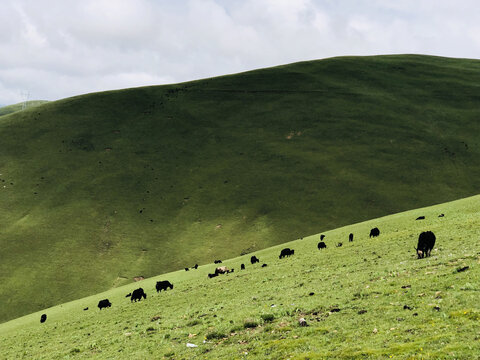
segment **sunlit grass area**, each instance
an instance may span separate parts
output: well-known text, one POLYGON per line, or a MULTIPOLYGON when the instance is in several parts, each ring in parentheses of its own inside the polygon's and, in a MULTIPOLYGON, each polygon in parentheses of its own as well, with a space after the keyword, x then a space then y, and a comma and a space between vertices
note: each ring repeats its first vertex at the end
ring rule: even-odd
POLYGON ((480 351, 478 322, 480 318, 478 295, 480 252, 478 224, 480 220, 479 195, 467 199, 397 214, 324 232, 327 249, 318 250, 319 234, 256 252, 261 263, 250 265, 250 255, 224 260, 222 264, 235 271, 209 280, 206 273, 213 273, 216 265, 212 263, 187 272, 183 270, 158 276, 26 316, 0 325, 0 342, 2 346, 2 357, 8 359, 106 358, 238 359, 247 358, 261 359, 386 358, 403 359, 476 358, 480 351), (431 257, 418 260, 415 253, 419 233, 426 230, 434 231, 437 239, 431 257), (147 299, 132 304, 124 295, 141 286, 147 294, 147 299), (173 290, 155 292, 155 283, 159 280, 168 280, 174 284, 173 290), (284 246, 294 249, 296 254, 281 260, 277 257, 284 246), (96 307, 99 300, 106 298, 111 301, 113 307, 101 310, 96 307), (380 236, 373 238, 368 236, 372 227, 380 228, 380 236), (47 313, 47 321, 41 325, 39 316, 47 313), (348 233, 354 233, 354 242, 348 242, 348 233), (303 318, 308 326, 301 326, 299 320, 303 318), (425 216, 425 220, 414 220, 419 216, 425 216), (240 270, 241 263, 245 264, 246 270, 240 270))

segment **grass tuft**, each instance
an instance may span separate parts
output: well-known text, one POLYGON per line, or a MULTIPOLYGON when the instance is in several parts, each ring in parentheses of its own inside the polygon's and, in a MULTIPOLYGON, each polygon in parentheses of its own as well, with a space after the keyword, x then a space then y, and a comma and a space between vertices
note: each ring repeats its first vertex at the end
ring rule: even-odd
POLYGON ((258 322, 251 320, 248 320, 244 321, 244 323, 243 327, 246 329, 252 328, 256 328, 259 325, 258 322))
POLYGON ((275 318, 276 317, 272 314, 261 314, 260 316, 263 321, 266 322, 272 322, 275 318))

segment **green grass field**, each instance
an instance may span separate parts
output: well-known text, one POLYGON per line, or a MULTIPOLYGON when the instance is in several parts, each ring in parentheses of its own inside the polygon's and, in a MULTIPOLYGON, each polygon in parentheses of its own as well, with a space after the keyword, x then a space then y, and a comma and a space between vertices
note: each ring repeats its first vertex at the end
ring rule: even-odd
POLYGON ((210 263, 217 258, 230 258, 338 227, 398 212, 479 194, 480 182, 480 107, 480 61, 407 55, 399 56, 345 57, 300 63, 181 84, 96 93, 61 100, 0 117, 0 159, 0 322, 132 282, 135 276, 151 277, 193 265, 210 263))
POLYGON ((208 279, 206 274, 213 271, 216 265, 208 264, 194 270, 169 273, 35 313, 0 325, 0 341, 4 359, 118 358, 161 359, 326 359, 476 359, 480 353, 479 308, 480 220, 480 195, 440 205, 400 213, 324 232, 327 249, 317 251, 318 235, 255 252, 260 259, 260 264, 250 265, 248 255, 228 260, 221 264, 235 269, 234 273, 208 279), (418 260, 414 252, 419 232, 430 230, 436 234, 437 240, 431 257, 418 260), (147 299, 131 304, 125 294, 140 286, 147 292, 147 299), (169 280, 175 285, 172 291, 155 293, 156 280, 169 280), (295 249, 295 255, 281 260, 277 257, 284 246, 295 249), (95 306, 104 297, 112 301, 112 307, 101 311, 95 306), (382 234, 377 238, 369 238, 369 229, 378 226, 382 234), (40 324, 40 313, 47 313, 47 322, 40 324), (298 320, 303 317, 307 321, 308 327, 299 326, 298 320), (347 241, 350 231, 355 235, 353 243, 347 241), (240 271, 240 263, 246 263, 246 270, 240 271), (197 348, 187 348, 186 343, 195 344, 197 348), (427 218, 422 221, 414 220, 421 215, 427 218), (334 247, 339 242, 344 242, 342 247, 334 247))

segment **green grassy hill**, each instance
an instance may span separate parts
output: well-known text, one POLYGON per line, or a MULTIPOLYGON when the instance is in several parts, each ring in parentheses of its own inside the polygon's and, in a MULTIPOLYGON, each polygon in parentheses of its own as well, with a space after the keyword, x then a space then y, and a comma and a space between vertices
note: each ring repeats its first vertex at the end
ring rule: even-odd
POLYGON ((0 321, 132 282, 135 276, 149 276, 232 257, 344 225, 397 212, 477 194, 480 187, 480 107, 480 61, 408 55, 400 56, 346 57, 300 63, 176 85, 139 88, 84 95, 53 102, 0 118, 1 149, 0 154, 0 298, 0 321))
POLYGON ((480 218, 480 195, 454 202, 397 214, 324 232, 327 249, 317 250, 318 234, 254 253, 260 258, 260 264, 250 265, 248 255, 228 260, 222 264, 236 270, 232 273, 208 280, 207 273, 214 271, 215 264, 202 265, 196 270, 169 273, 39 312, 0 325, 0 341, 4 359, 34 358, 39 359, 88 358, 109 359, 171 359, 368 359, 475 359, 480 352, 479 332, 480 308, 478 300, 480 277, 480 218), (431 257, 417 260, 414 252, 419 233, 426 230, 434 231, 437 239, 431 257), (132 304, 124 295, 140 286, 147 292, 147 299, 132 304), (175 285, 172 291, 155 293, 156 280, 169 280, 175 285), (294 249, 296 255, 280 260, 278 254, 285 245, 294 249), (112 302, 112 308, 100 311, 97 306, 98 301, 106 298, 112 302), (378 226, 382 234, 376 238, 368 238, 369 230, 378 226), (42 313, 47 313, 47 321, 41 325, 39 320, 42 313), (303 317, 309 327, 300 327, 298 320, 303 317), (350 243, 347 239, 350 232, 355 233, 354 241, 350 243), (246 263, 246 270, 239 271, 240 263, 246 263), (195 344, 198 348, 187 348, 186 343, 195 344), (414 220, 421 215, 427 218, 422 221, 414 220), (339 242, 343 242, 343 247, 334 247, 339 242))
MULTIPOLYGON (((9 105, 1 107, 0 108, 0 116, 6 115, 9 114, 22 110, 23 104, 24 103, 16 103, 18 104, 9 105)), ((32 101, 27 101, 26 107, 28 108, 37 106, 48 102, 49 101, 41 100, 30 100, 32 101)))

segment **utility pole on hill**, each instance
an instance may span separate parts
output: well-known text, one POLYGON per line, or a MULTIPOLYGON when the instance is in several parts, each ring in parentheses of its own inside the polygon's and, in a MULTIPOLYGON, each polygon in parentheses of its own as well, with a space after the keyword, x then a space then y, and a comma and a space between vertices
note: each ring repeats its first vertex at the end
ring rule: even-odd
POLYGON ((22 110, 26 109, 28 105, 28 101, 30 94, 28 91, 23 91, 21 92, 22 102, 22 110))

